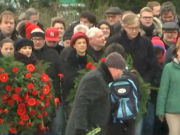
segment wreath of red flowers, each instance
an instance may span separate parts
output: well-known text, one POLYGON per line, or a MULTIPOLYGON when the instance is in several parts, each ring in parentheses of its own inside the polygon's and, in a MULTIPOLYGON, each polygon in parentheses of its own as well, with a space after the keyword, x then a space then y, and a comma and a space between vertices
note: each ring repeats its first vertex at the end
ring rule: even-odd
MULTIPOLYGON (((5 129, 1 129, 1 125, 0 130, 8 130, 7 133, 9 132, 14 134, 24 132, 31 134, 36 130, 44 130, 47 128, 43 125, 49 121, 54 105, 54 99, 53 91, 51 85, 51 81, 48 75, 44 73, 44 69, 39 67, 38 67, 36 71, 36 66, 31 64, 25 65, 19 62, 15 62, 13 60, 8 62, 8 65, 4 64, 0 69, 0 85, 1 89, 4 93, 2 97, 3 104, 0 105, 0 125, 9 123, 10 128, 5 129)), ((42 63, 39 64, 43 67, 42 63)), ((0 58, 0 62, 4 62, 1 60, 0 58)))

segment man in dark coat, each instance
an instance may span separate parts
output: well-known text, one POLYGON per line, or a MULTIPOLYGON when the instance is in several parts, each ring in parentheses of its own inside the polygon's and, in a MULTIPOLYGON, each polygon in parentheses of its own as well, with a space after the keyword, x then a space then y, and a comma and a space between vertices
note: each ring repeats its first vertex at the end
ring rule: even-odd
POLYGON ((51 49, 46 46, 45 45, 45 35, 43 31, 41 29, 37 28, 33 30, 30 35, 31 40, 34 42, 33 52, 39 61, 43 60, 44 62, 48 62, 50 63, 50 67, 46 70, 46 72, 53 81, 53 86, 55 90, 55 100, 56 110, 55 108, 56 113, 56 117, 54 117, 51 121, 50 132, 51 134, 62 135, 64 134, 65 126, 66 125, 65 120, 64 111, 61 109, 59 109, 63 107, 61 106, 60 105, 60 99, 61 95, 60 88, 60 79, 57 75, 61 73, 60 63, 60 59, 58 54, 55 50, 51 49))
POLYGON ((89 39, 89 43, 90 45, 88 47, 87 52, 95 62, 99 62, 99 61, 102 57, 104 53, 103 47, 105 46, 105 39, 101 30, 97 28, 91 28, 90 31, 89 29, 87 33, 86 33, 89 39))
MULTIPOLYGON (((110 45, 112 43, 117 43, 121 44, 124 48, 127 54, 130 54, 133 60, 133 64, 134 68, 138 71, 146 83, 158 83, 160 79, 161 69, 154 51, 153 46, 150 40, 145 37, 140 36, 139 31, 139 27, 140 23, 138 18, 137 15, 133 14, 129 14, 124 17, 122 21, 123 27, 124 30, 122 32, 115 35, 109 38, 106 44, 106 46, 110 45), (159 75, 159 77, 155 76, 159 75)), ((149 114, 144 116, 143 133, 144 134, 148 135, 152 135, 154 123, 154 114, 147 113, 149 114)), ((148 104, 147 107, 152 112, 153 112, 153 108, 151 104, 148 104)))
POLYGON ((1 13, 0 18, 0 28, 1 26, 0 35, 0 41, 1 41, 6 38, 10 38, 11 40, 16 41, 20 38, 17 34, 16 30, 15 29, 15 17, 13 13, 9 11, 3 11, 5 12, 1 13))
POLYGON ((125 67, 125 61, 121 55, 117 53, 111 53, 111 54, 107 56, 106 60, 102 63, 95 69, 86 74, 82 79, 79 85, 75 99, 74 105, 73 108, 66 130, 66 135, 86 135, 88 129, 90 131, 94 128, 100 127, 102 131, 97 134, 98 135, 105 135, 106 130, 108 123, 110 115, 110 103, 111 105, 110 96, 110 90, 108 86, 108 84, 114 80, 114 79, 119 78, 122 74, 125 67))

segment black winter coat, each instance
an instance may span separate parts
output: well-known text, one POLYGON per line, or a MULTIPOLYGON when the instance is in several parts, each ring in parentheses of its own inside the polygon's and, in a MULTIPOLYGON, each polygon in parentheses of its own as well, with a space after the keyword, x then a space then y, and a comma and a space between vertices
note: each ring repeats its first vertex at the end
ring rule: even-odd
POLYGON ((61 98, 60 97, 60 79, 57 75, 61 73, 60 66, 61 66, 60 63, 60 58, 58 54, 55 50, 48 48, 45 46, 43 47, 39 50, 33 50, 33 52, 39 61, 44 60, 42 61, 51 63, 49 68, 46 71, 46 72, 48 75, 53 81, 53 85, 55 89, 55 97, 61 98))
POLYGON ((156 56, 154 50, 153 46, 151 42, 148 38, 138 35, 135 39, 131 40, 128 37, 125 31, 122 31, 122 32, 115 35, 109 38, 106 44, 106 46, 110 45, 112 43, 118 43, 123 46, 127 54, 130 54, 133 60, 133 64, 134 68, 138 71, 144 80, 145 82, 150 83, 152 82, 156 75, 157 73, 158 75, 158 82, 156 83, 159 83, 159 77, 161 73, 161 69, 156 56))
POLYGON ((62 72, 64 75, 64 77, 62 79, 62 90, 63 88, 62 95, 63 99, 66 100, 66 99, 70 93, 70 91, 74 86, 74 82, 75 76, 76 78, 79 74, 78 71, 85 68, 87 63, 87 58, 86 54, 85 56, 79 56, 76 51, 77 50, 72 50, 69 55, 67 59, 67 61, 64 61, 63 68, 62 67, 62 72))
MULTIPOLYGON (((11 40, 16 41, 20 39, 21 37, 18 36, 16 32, 16 30, 14 30, 11 37, 11 40)), ((0 30, 0 41, 1 41, 6 38, 2 33, 0 30)))
POLYGON ((96 135, 105 135, 105 133, 107 126, 110 114, 110 103, 111 105, 110 96, 110 90, 108 86, 109 83, 113 81, 113 79, 107 67, 104 63, 100 63, 102 64, 95 69, 87 73, 82 79, 80 83, 77 91, 73 108, 70 118, 68 122, 65 135, 80 135, 76 132, 80 131, 84 131, 84 135, 85 135, 86 130, 90 131, 94 128, 99 127, 101 128, 101 132, 96 135))
POLYGON ((97 51, 95 51, 91 45, 88 45, 87 52, 87 54, 91 56, 91 57, 94 61, 95 62, 99 62, 99 61, 102 57, 104 53, 103 47, 101 50, 97 51))

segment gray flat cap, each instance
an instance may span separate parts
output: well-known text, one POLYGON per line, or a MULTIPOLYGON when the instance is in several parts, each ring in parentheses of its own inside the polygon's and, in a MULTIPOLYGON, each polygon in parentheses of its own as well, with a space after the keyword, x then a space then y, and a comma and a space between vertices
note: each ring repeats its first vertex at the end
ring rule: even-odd
POLYGON ((105 14, 122 14, 122 10, 120 8, 116 7, 111 7, 105 11, 105 14))
POLYGON ((163 24, 163 28, 161 29, 166 30, 178 30, 179 32, 179 26, 174 22, 166 22, 163 24))

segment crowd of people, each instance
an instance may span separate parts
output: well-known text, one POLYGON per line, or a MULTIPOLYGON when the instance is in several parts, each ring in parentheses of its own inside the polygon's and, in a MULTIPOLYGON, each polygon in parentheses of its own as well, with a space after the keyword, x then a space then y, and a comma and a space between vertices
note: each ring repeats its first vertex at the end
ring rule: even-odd
POLYGON ((180 19, 172 2, 165 2, 161 4, 155 1, 151 1, 139 11, 126 11, 117 7, 111 7, 101 13, 107 17, 102 20, 98 21, 94 13, 90 11, 85 11, 81 13, 78 21, 74 22, 66 27, 65 19, 60 17, 53 17, 48 28, 44 28, 43 24, 39 22, 40 13, 32 7, 28 9, 17 19, 11 11, 6 10, 0 14, 0 57, 2 58, 9 54, 13 54, 15 59, 26 64, 32 64, 36 65, 38 61, 50 62, 50 67, 45 71, 52 80, 55 91, 55 112, 48 124, 46 122, 46 131, 41 134, 68 135, 83 135, 95 128, 100 127, 101 131, 97 135, 180 135, 180 106, 178 106, 180 99, 178 96, 180 93, 179 88, 180 50, 180 19), (112 109, 110 97, 110 91, 108 84, 125 74, 127 74, 131 77, 139 91, 139 81, 136 75, 126 69, 126 59, 127 54, 131 55, 134 69, 138 72, 145 82, 160 88, 158 91, 150 90, 146 91, 151 97, 146 106, 147 111, 137 122, 133 119, 126 120, 122 123, 113 123, 110 116, 112 109), (78 87, 73 107, 69 106, 67 99, 75 84, 74 81, 79 75, 79 71, 86 68, 89 56, 97 64, 103 57, 107 58, 97 68, 87 73, 81 80, 78 87), (58 75, 61 73, 65 76, 61 80, 58 75))

